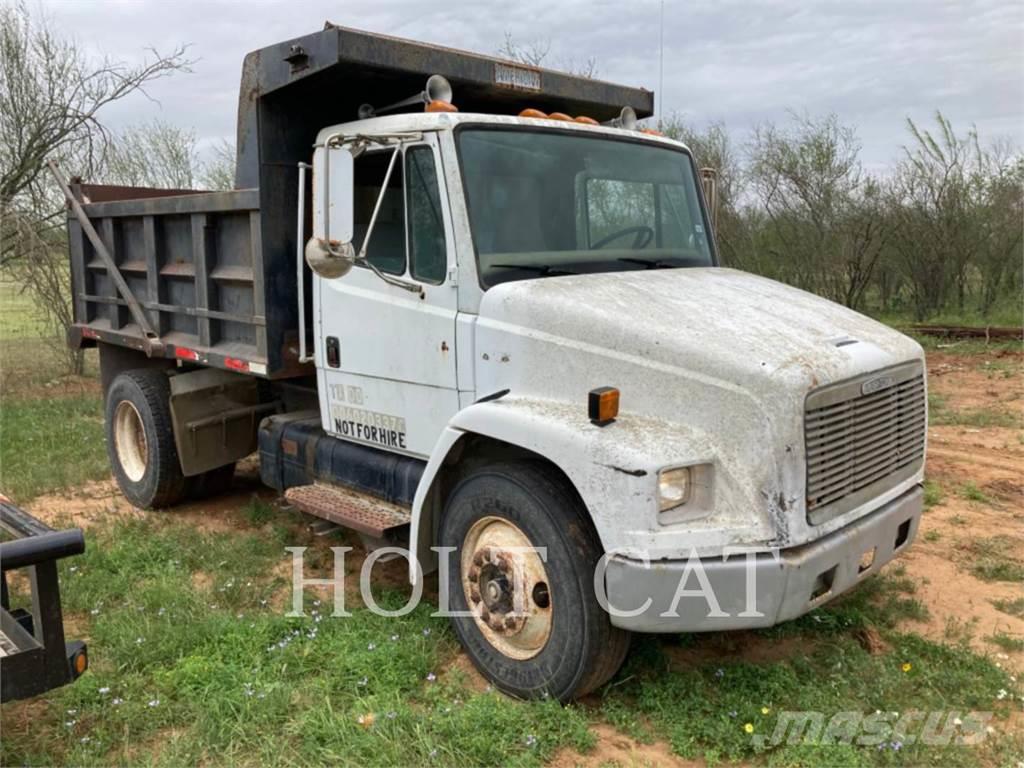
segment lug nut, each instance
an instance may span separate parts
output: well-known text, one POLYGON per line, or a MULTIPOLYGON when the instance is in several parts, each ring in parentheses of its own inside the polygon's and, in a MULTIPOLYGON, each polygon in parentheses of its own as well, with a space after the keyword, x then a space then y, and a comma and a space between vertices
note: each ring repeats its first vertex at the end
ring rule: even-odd
POLYGON ((505 622, 505 626, 510 629, 516 626, 517 620, 515 617, 510 615, 506 617, 505 622))
POLYGON ((481 599, 481 595, 478 587, 474 583, 470 590, 470 596, 471 600, 475 603, 479 603, 481 599))
POLYGON ((484 623, 489 623, 490 617, 489 611, 486 607, 482 607, 480 616, 484 623))
POLYGON ((503 627, 503 623, 499 617, 495 617, 489 622, 490 628, 496 631, 500 631, 503 627))
POLYGON ((486 558, 483 551, 478 551, 475 555, 473 559, 473 563, 477 566, 482 566, 484 563, 486 558))
POLYGON ((474 566, 475 567, 471 567, 468 573, 468 578, 472 581, 476 582, 479 578, 480 572, 478 568, 474 566))

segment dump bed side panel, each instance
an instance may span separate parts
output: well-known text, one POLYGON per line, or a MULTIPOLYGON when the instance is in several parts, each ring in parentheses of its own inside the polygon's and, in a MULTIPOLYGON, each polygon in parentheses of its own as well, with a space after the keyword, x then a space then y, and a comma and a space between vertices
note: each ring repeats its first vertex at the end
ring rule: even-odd
MULTIPOLYGON (((281 320, 278 308, 266 306, 266 291, 258 191, 246 190, 88 203, 83 208, 162 343, 164 356, 260 375, 273 376, 289 375, 289 364, 282 349, 268 346, 267 324, 281 320)), ((75 323, 72 342, 86 343, 91 339, 144 350, 144 333, 134 321, 105 264, 73 216, 69 221, 75 323)))

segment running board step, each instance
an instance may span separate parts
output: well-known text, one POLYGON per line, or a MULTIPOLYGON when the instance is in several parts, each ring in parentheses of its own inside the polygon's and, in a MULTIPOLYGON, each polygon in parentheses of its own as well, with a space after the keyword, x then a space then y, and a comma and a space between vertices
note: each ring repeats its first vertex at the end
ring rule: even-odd
POLYGON ((387 533, 407 525, 411 522, 410 510, 384 501, 369 495, 335 486, 319 484, 292 487, 286 490, 284 496, 287 502, 306 513, 324 519, 341 526, 381 539, 387 533))

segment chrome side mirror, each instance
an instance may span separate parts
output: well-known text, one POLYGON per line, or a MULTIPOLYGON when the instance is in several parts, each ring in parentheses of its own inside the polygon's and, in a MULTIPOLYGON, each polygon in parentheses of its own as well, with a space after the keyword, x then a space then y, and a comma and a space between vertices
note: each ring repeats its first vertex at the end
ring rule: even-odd
POLYGON ((331 145, 329 141, 323 152, 322 178, 320 184, 322 203, 322 237, 316 230, 305 246, 305 260, 314 273, 326 279, 342 277, 350 271, 355 262, 356 256, 352 241, 354 233, 354 156, 348 148, 331 145))
POLYGON ((305 259, 311 270, 320 277, 327 279, 333 279, 342 277, 348 273, 354 265, 356 260, 355 250, 350 242, 329 241, 321 238, 311 237, 307 243, 305 249, 305 259))

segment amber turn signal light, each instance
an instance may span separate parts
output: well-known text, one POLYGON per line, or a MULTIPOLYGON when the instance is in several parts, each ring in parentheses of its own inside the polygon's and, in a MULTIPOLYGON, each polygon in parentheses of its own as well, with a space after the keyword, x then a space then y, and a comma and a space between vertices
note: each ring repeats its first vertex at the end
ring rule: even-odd
POLYGON ((604 426, 614 421, 619 411, 620 392, 617 388, 609 387, 602 387, 590 391, 588 395, 588 414, 591 421, 598 426, 604 426))
POLYGON ((431 113, 450 112, 458 112, 457 107, 449 102, 438 100, 434 100, 425 105, 425 112, 431 113))
POLYGON ((82 650, 74 656, 72 660, 74 672, 75 672, 76 676, 83 674, 88 668, 88 660, 86 652, 82 650))

